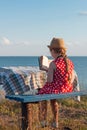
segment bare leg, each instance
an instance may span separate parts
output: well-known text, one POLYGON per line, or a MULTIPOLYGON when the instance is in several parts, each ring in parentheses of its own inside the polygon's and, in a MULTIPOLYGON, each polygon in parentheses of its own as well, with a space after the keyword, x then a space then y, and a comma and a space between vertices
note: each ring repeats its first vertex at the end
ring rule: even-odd
POLYGON ((45 121, 47 117, 47 101, 41 101, 43 102, 39 102, 39 120, 41 121, 45 121))
POLYGON ((58 104, 56 100, 56 99, 52 100, 51 99, 51 104, 53 116, 53 122, 55 122, 58 126, 58 104))

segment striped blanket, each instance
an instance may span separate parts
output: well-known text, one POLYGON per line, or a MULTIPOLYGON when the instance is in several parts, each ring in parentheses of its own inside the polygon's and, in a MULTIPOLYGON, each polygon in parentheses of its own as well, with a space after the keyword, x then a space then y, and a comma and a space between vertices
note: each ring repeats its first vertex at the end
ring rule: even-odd
POLYGON ((42 71, 35 67, 6 67, 8 68, 4 67, 6 68, 0 68, 0 84, 2 84, 4 89, 6 93, 6 95, 24 94, 35 94, 37 92, 38 88, 41 88, 44 84, 46 81, 46 72, 42 71))

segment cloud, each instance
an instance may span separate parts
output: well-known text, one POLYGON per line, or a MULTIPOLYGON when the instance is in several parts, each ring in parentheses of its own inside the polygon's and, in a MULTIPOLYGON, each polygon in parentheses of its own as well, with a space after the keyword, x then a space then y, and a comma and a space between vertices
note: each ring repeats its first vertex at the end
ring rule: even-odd
POLYGON ((87 11, 83 11, 78 14, 82 15, 87 15, 87 11))
POLYGON ((0 45, 4 45, 5 46, 6 45, 7 46, 11 45, 16 46, 26 46, 31 45, 29 41, 18 41, 20 42, 16 41, 11 41, 6 37, 2 37, 0 40, 0 45))
POLYGON ((29 45, 31 44, 27 41, 24 41, 19 43, 22 45, 29 45))
POLYGON ((68 46, 71 46, 74 45, 72 46, 76 45, 80 45, 80 42, 78 41, 71 41, 73 42, 70 41, 66 42, 67 47, 68 46))
POLYGON ((11 42, 8 38, 4 37, 2 37, 1 43, 4 45, 10 45, 11 43, 11 42))
POLYGON ((12 43, 15 43, 12 45, 17 46, 30 46, 31 45, 30 42, 26 41, 21 41, 17 42, 17 41, 12 43))
POLYGON ((72 42, 66 42, 66 45, 69 46, 73 44, 72 42))

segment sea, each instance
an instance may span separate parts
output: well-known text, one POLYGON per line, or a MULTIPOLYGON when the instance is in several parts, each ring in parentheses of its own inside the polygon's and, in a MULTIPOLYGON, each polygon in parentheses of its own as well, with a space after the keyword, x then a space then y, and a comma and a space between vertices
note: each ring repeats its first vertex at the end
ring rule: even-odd
MULTIPOLYGON (((29 66, 39 67, 39 63, 38 60, 39 56, 0 56, 0 68, 7 67, 17 66, 15 67, 20 66, 26 66, 24 67, 29 66)), ((77 73, 80 87, 83 91, 84 90, 86 89, 87 91, 87 56, 69 56, 69 58, 73 61, 76 73, 77 73)), ((52 59, 51 58, 51 57, 48 56, 48 58, 52 59)))

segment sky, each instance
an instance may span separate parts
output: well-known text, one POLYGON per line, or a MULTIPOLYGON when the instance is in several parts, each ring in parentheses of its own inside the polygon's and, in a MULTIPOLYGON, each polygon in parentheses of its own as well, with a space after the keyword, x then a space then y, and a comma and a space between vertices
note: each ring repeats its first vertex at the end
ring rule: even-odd
POLYGON ((72 56, 87 56, 87 0, 0 0, 0 56, 35 56, 46 55, 50 55, 49 50, 47 47, 50 43, 53 37, 62 38, 64 39, 66 47, 67 47, 67 55, 72 56))

